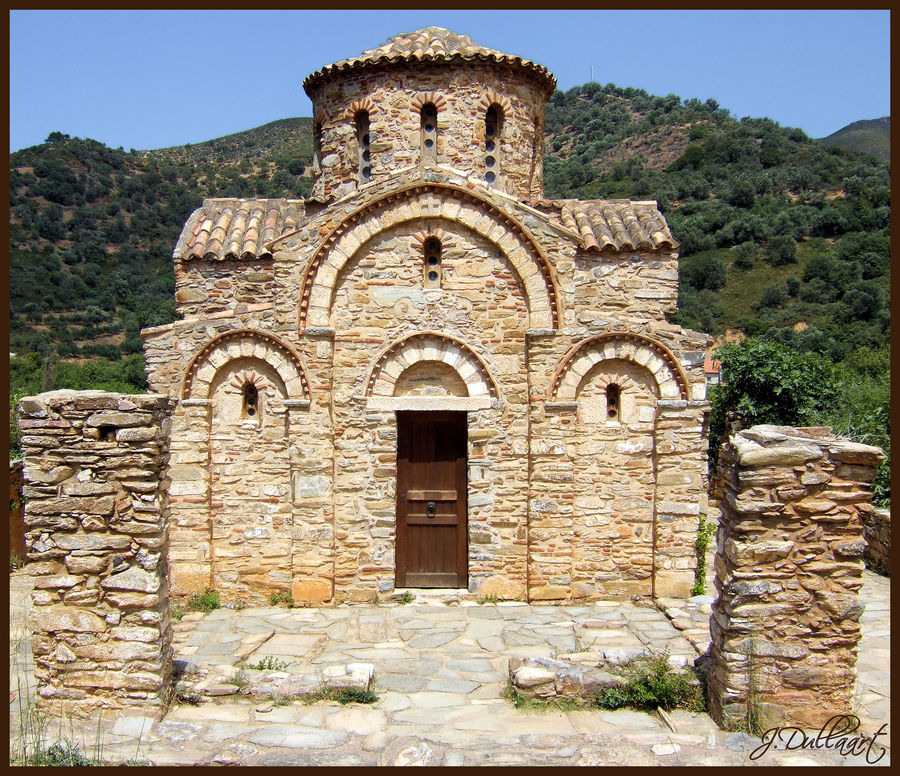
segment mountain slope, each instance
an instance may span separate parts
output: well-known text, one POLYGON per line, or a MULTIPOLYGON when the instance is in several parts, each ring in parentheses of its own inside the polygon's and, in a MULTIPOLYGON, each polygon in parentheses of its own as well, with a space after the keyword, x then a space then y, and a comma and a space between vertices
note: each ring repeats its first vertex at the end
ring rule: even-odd
MULTIPOLYGON (((736 120, 714 102, 652 96, 640 90, 590 84, 553 95, 546 109, 546 196, 656 198, 682 248, 679 322, 717 334, 736 328, 752 334, 769 331, 800 349, 819 350, 838 360, 858 346, 879 347, 888 341, 888 303, 890 187, 888 166, 869 157, 810 140, 801 130, 783 128, 769 119, 736 120)), ((10 306, 11 350, 17 353, 18 385, 54 385, 54 361, 112 358, 141 353, 139 328, 168 322, 174 315, 171 252, 185 219, 204 197, 298 197, 309 194, 313 120, 295 117, 199 144, 130 153, 56 132, 43 144, 10 154, 10 306)))
POLYGON ((870 154, 885 162, 890 162, 890 116, 875 119, 856 121, 846 126, 834 133, 820 140, 823 144, 837 146, 853 151, 870 154))

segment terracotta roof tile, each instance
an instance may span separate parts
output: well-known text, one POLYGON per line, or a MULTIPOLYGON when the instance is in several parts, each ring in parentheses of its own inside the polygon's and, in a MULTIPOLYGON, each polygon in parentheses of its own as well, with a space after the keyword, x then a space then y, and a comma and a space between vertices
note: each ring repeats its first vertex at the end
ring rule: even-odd
POLYGON ((473 42, 468 36, 459 34, 447 29, 432 26, 393 37, 377 48, 364 52, 360 55, 325 67, 307 77, 302 85, 311 98, 313 92, 322 81, 338 73, 362 69, 378 65, 406 62, 441 62, 455 60, 482 61, 513 65, 530 71, 546 84, 548 96, 556 88, 556 80, 545 67, 521 58, 483 47, 473 42))
POLYGON ((190 260, 202 259, 210 260, 271 258, 272 254, 267 245, 280 236, 295 230, 305 213, 303 200, 271 199, 207 199, 189 218, 178 241, 173 255, 175 259, 190 260))
POLYGON ((622 200, 596 200, 590 201, 558 200, 537 204, 544 209, 555 210, 563 225, 580 236, 582 248, 587 251, 602 252, 606 251, 639 250, 652 251, 677 248, 677 244, 655 202, 637 202, 622 200))

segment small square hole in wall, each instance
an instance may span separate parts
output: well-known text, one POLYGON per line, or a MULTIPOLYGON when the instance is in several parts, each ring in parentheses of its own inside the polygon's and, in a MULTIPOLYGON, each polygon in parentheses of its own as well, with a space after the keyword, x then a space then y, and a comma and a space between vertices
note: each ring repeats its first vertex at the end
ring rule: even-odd
POLYGON ((101 425, 98 430, 98 437, 100 441, 109 442, 116 442, 116 427, 111 425, 101 425))

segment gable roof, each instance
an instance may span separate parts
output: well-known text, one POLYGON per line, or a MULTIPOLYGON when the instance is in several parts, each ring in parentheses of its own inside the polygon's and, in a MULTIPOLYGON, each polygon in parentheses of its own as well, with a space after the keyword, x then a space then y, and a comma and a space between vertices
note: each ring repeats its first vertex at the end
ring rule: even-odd
POLYGON ((206 199, 187 221, 174 250, 173 257, 181 260, 200 259, 210 260, 271 258, 273 253, 265 246, 281 235, 295 230, 305 217, 304 200, 270 199, 206 199))
POLYGON ((677 248, 677 243, 670 231, 667 223, 654 201, 608 200, 554 200, 537 204, 538 208, 557 216, 565 227, 580 236, 582 250, 602 253, 641 250, 652 251, 677 248))
POLYGON ((358 56, 325 67, 308 76, 302 84, 309 97, 321 82, 335 75, 385 64, 464 61, 478 61, 512 65, 529 71, 545 84, 548 96, 556 88, 556 80, 547 68, 517 56, 510 55, 475 44, 469 37, 444 28, 433 26, 395 36, 377 48, 364 52, 358 56))

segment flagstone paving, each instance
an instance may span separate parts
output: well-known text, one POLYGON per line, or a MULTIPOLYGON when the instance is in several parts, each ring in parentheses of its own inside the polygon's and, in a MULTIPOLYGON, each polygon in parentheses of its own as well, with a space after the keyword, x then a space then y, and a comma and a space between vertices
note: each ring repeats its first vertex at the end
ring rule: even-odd
MULTIPOLYGON (((510 657, 552 656, 592 649, 626 656, 645 648, 693 662, 702 646, 706 598, 664 603, 662 609, 618 602, 601 602, 579 606, 529 605, 515 602, 479 605, 464 601, 305 609, 270 607, 186 615, 176 627, 175 653, 182 666, 190 663, 226 693, 200 705, 174 704, 161 721, 137 714, 109 714, 102 720, 52 722, 47 735, 65 734, 88 753, 96 751, 99 730, 105 760, 143 758, 157 764, 324 765, 748 765, 759 738, 719 730, 707 715, 676 711, 660 716, 626 710, 522 711, 503 699, 510 657), (282 662, 287 674, 329 670, 332 666, 361 663, 374 665, 374 688, 379 699, 372 705, 293 701, 283 705, 237 694, 237 686, 229 683, 241 665, 254 664, 265 657, 282 662)), ((859 714, 868 733, 889 721, 889 580, 865 571, 862 598, 866 602, 859 662, 859 714)), ((12 691, 17 689, 16 676, 34 682, 25 616, 30 605, 28 568, 11 575, 10 630, 12 691)), ((861 758, 830 751, 768 751, 756 764, 858 764, 861 758)), ((28 700, 28 691, 11 702, 11 742, 17 737, 19 707, 28 700)), ((877 764, 890 763, 887 754, 877 764)), ((888 735, 878 741, 889 746, 888 735)))

